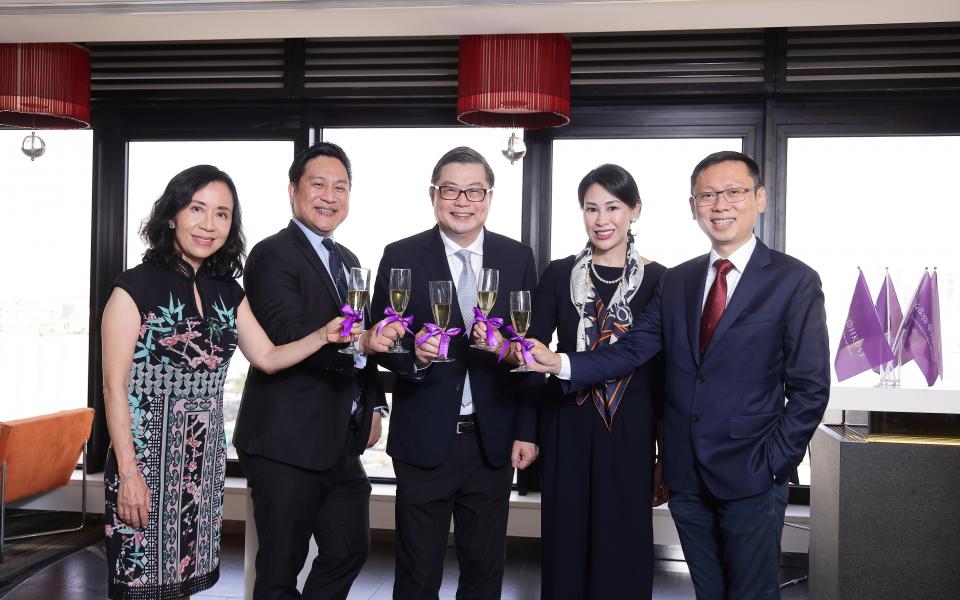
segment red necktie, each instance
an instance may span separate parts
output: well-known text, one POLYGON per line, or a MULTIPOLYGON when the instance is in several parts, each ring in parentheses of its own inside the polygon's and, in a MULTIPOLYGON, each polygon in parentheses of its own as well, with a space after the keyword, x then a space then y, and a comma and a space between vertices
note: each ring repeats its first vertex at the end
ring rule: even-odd
POLYGON ((720 258, 714 264, 716 271, 716 277, 708 293, 702 315, 700 333, 700 353, 702 357, 718 323, 725 309, 727 298, 727 287, 726 276, 729 271, 733 269, 733 265, 729 260, 720 258))

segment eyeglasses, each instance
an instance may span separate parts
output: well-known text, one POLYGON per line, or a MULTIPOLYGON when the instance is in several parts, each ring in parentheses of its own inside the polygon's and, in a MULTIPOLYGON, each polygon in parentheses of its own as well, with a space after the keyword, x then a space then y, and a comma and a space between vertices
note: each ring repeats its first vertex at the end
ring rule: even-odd
POLYGON ((743 201, 746 197, 747 193, 757 190, 764 186, 755 186, 751 188, 732 188, 723 190, 719 192, 703 192, 693 195, 692 198, 698 207, 709 206, 713 205, 718 197, 719 197, 729 204, 737 204, 743 201))
POLYGON ((482 202, 485 198, 487 194, 493 190, 493 188, 485 189, 481 188, 461 189, 454 186, 443 186, 431 185, 431 187, 438 190, 441 198, 448 201, 456 201, 462 193, 469 202, 482 202))

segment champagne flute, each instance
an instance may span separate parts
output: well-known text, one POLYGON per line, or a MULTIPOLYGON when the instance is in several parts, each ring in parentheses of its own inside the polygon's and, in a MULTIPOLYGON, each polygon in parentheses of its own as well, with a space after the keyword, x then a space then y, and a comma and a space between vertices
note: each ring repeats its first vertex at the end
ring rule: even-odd
MULTIPOLYGON (((485 317, 489 315, 489 312, 495 304, 498 290, 499 272, 497 269, 487 268, 481 268, 477 286, 477 305, 480 309, 485 317)), ((471 348, 484 349, 489 349, 484 338, 478 342, 472 345, 471 348)))
MULTIPOLYGON (((390 300, 393 310, 402 318, 409 301, 411 294, 411 282, 412 278, 410 269, 396 268, 392 268, 390 274, 390 300)), ((390 353, 402 353, 406 351, 401 344, 398 338, 387 352, 390 353)))
MULTIPOLYGON (((357 313, 364 309, 369 301, 370 289, 370 269, 352 267, 348 279, 348 297, 347 301, 352 310, 357 313)), ((360 354, 359 341, 354 341, 348 346, 339 350, 340 353, 349 354, 360 354)))
MULTIPOLYGON (((453 291, 453 281, 429 281, 429 289, 432 311, 435 324, 442 329, 447 329, 450 320, 453 291)), ((455 360, 448 357, 437 357, 432 362, 452 362, 455 360)))
MULTIPOLYGON (((513 327, 519 337, 524 337, 526 334, 531 322, 531 312, 532 308, 530 291, 511 291, 510 296, 510 314, 513 327)), ((516 368, 511 370, 511 372, 526 372, 530 371, 524 362, 516 368)))

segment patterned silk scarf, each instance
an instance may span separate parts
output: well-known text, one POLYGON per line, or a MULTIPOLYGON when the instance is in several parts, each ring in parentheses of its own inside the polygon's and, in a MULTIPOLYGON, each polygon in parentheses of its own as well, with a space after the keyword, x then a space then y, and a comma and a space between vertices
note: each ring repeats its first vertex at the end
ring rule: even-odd
MULTIPOLYGON (((631 236, 627 251, 626 276, 622 278, 610 301, 610 306, 605 306, 594 285, 590 272, 590 263, 592 259, 592 246, 588 243, 583 251, 577 256, 570 280, 571 300, 580 316, 577 333, 577 351, 593 350, 603 344, 614 343, 632 327, 633 317, 629 304, 639 288, 643 278, 644 264, 635 250, 631 236)), ((608 429, 612 430, 613 418, 633 374, 632 370, 628 375, 580 390, 576 398, 578 405, 582 405, 588 398, 592 398, 595 407, 608 429)))

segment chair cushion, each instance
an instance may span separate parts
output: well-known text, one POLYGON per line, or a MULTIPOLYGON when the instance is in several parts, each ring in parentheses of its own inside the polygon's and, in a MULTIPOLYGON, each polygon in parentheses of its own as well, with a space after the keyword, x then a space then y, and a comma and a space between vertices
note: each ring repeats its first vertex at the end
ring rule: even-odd
POLYGON ((6 459, 6 485, 5 502, 9 503, 50 490, 68 483, 81 455, 84 442, 90 437, 94 412, 93 408, 81 408, 23 419, 8 421, 0 423, 0 461, 6 459))

